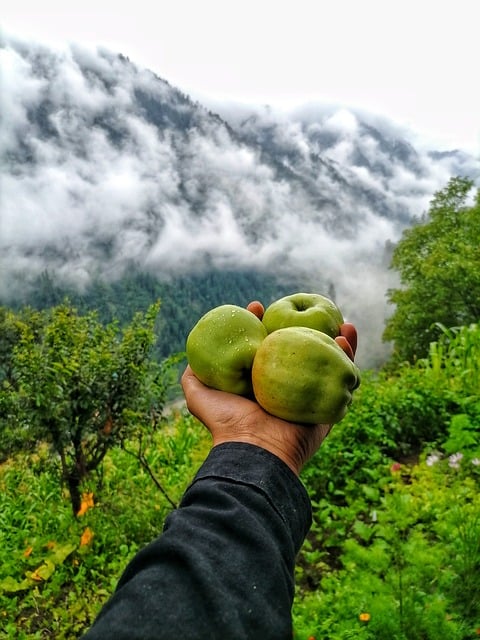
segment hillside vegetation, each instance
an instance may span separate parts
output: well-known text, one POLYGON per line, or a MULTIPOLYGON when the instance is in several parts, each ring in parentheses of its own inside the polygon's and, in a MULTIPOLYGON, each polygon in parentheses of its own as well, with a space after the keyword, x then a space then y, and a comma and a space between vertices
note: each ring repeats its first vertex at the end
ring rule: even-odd
MULTIPOLYGON (((416 253, 419 278, 441 265, 450 278, 432 277, 427 292, 414 277, 403 279, 396 309, 401 315, 404 298, 411 314, 419 313, 418 331, 429 334, 429 343, 411 342, 409 333, 400 334, 401 322, 395 319, 394 358, 380 370, 365 371, 351 408, 304 470, 302 479, 312 499, 314 522, 297 561, 294 624, 296 640, 385 640, 468 640, 480 636, 480 325, 469 295, 480 282, 477 238, 468 231, 478 221, 480 197, 469 199, 473 184, 457 178, 436 196, 444 216, 456 214, 457 248, 452 254, 446 241, 449 225, 437 225, 435 238, 423 231, 434 221, 428 216, 402 238, 396 249, 396 261, 417 237, 416 253), (441 315, 434 308, 446 286, 456 294, 453 316, 441 315), (450 198, 453 191, 464 196, 450 198)), ((1 310, 0 357, 0 566, 0 638, 75 639, 89 626, 114 587, 129 558, 161 532, 164 519, 176 504, 211 446, 204 428, 181 407, 169 408, 170 399, 177 397, 176 355, 160 360, 152 352, 163 310, 153 303, 126 322, 101 322, 96 312, 80 312, 68 302, 40 311, 29 308, 1 310), (72 468, 80 469, 77 502, 72 501, 72 468)))
POLYGON ((276 296, 302 289, 326 292, 334 282, 337 301, 347 317, 354 318, 363 338, 357 356, 363 367, 378 367, 390 353, 381 340, 385 318, 391 310, 384 293, 397 282, 388 268, 391 245, 425 212, 432 194, 454 176, 480 176, 480 159, 461 150, 430 151, 417 135, 383 117, 340 106, 314 105, 282 114, 274 109, 220 105, 215 114, 158 75, 103 47, 96 51, 73 44, 60 49, 4 35, 0 47, 8 72, 2 76, 2 163, 0 261, 0 305, 45 308, 62 303, 66 294, 79 311, 97 310, 102 320, 129 322, 135 313, 162 299, 157 351, 162 357, 180 349, 193 320, 210 306, 228 301, 246 305, 252 293, 266 304, 276 296))
MULTIPOLYGON (((117 319, 122 325, 128 324, 137 311, 146 311, 149 306, 161 300, 161 312, 157 319, 154 354, 159 359, 184 350, 186 336, 201 315, 216 306, 227 303, 245 306, 250 300, 252 293, 266 305, 280 297, 297 291, 300 284, 299 277, 279 278, 273 274, 239 269, 234 271, 211 269, 200 270, 196 273, 164 279, 141 269, 139 265, 132 264, 127 274, 113 281, 101 279, 93 281, 81 291, 76 287, 68 286, 57 278, 54 273, 44 272, 9 306, 16 310, 29 306, 44 311, 67 300, 81 313, 96 311, 101 322, 107 324, 117 319)), ((319 281, 319 286, 325 290, 331 289, 331 284, 319 281)))

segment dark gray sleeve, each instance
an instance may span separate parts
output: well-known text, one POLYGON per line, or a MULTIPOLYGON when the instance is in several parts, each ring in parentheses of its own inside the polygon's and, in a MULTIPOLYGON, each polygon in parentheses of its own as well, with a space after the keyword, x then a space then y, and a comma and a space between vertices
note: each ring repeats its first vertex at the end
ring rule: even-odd
POLYGON ((123 574, 115 593, 83 640, 155 640, 176 640, 180 638, 214 640, 292 639, 291 613, 294 591, 294 560, 312 521, 310 503, 303 485, 281 460, 263 449, 243 443, 228 443, 214 447, 185 494, 179 507, 168 516, 162 535, 136 555, 123 574))

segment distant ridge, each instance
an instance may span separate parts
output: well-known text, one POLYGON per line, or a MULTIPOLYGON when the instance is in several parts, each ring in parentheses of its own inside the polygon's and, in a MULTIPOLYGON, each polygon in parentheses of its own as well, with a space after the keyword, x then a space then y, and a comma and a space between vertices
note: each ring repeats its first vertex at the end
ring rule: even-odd
POLYGON ((462 152, 420 151, 386 119, 368 119, 348 108, 306 108, 282 117, 267 109, 244 110, 230 106, 213 112, 150 71, 138 67, 124 56, 101 49, 94 51, 78 45, 56 52, 40 44, 5 38, 2 42, 2 151, 3 166, 0 233, 0 299, 7 301, 47 272, 63 285, 82 291, 93 281, 113 282, 127 274, 131 264, 165 282, 204 273, 245 271, 303 283, 305 288, 319 288, 334 283, 341 305, 378 337, 386 312, 384 293, 394 277, 387 269, 391 243, 426 210, 433 193, 444 186, 452 175, 480 176, 480 161, 462 152))

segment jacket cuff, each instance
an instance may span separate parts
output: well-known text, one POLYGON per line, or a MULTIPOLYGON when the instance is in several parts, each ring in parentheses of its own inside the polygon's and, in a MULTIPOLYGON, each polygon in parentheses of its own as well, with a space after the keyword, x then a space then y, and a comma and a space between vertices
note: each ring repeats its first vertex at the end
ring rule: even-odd
POLYGON ((290 531, 296 550, 299 550, 312 523, 312 514, 310 500, 303 484, 287 465, 279 458, 265 449, 252 444, 237 442, 229 442, 214 446, 194 478, 192 484, 207 478, 221 479, 251 486, 263 493, 272 508, 276 510, 290 531))

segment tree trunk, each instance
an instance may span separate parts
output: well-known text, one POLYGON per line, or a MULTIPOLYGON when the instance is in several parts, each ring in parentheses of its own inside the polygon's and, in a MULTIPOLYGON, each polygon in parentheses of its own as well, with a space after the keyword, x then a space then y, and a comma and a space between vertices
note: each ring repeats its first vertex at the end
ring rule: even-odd
POLYGON ((81 505, 81 495, 80 486, 82 478, 78 470, 78 466, 74 464, 73 468, 69 468, 64 448, 57 440, 56 443, 56 448, 60 456, 62 471, 62 478, 67 484, 69 490, 71 503, 74 516, 76 517, 81 505))
POLYGON ((87 475, 86 463, 81 440, 82 429, 77 428, 73 435, 72 439, 74 446, 74 463, 68 472, 67 479, 72 507, 74 514, 76 517, 81 507, 82 498, 80 489, 81 483, 87 475))
POLYGON ((80 509, 81 505, 80 479, 77 471, 75 470, 69 473, 67 477, 67 482, 69 490, 71 503, 74 516, 76 517, 80 509))

